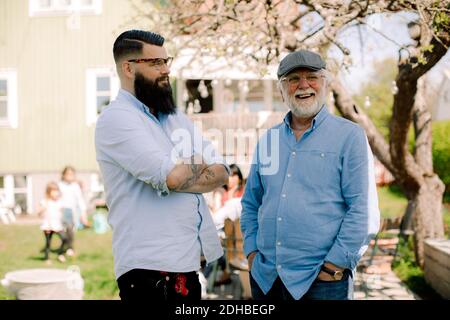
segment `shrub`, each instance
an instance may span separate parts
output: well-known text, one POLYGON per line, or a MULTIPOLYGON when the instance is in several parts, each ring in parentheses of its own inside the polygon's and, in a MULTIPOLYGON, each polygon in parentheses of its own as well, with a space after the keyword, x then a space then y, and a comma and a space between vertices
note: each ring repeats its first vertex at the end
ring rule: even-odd
POLYGON ((438 121, 433 123, 433 145, 432 149, 433 157, 433 162, 434 170, 439 176, 446 186, 446 199, 450 199, 450 132, 450 121, 438 121))

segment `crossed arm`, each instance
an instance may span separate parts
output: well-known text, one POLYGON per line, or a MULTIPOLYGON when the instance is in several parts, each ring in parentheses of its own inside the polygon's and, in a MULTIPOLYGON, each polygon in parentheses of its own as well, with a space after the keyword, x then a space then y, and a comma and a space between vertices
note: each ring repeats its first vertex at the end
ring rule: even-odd
POLYGON ((222 186, 228 182, 228 173, 223 164, 217 164, 207 165, 203 159, 193 156, 190 160, 188 164, 177 164, 170 172, 166 179, 167 187, 172 191, 194 193, 204 193, 209 192, 218 187, 222 186))

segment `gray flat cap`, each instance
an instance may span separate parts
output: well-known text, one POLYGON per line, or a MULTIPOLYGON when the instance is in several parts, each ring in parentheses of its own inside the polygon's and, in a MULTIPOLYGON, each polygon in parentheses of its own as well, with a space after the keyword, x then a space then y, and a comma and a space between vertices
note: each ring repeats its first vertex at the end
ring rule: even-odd
POLYGON ((311 69, 316 71, 322 69, 326 67, 325 63, 319 55, 313 52, 305 50, 300 50, 293 52, 289 53, 286 57, 281 60, 277 73, 279 79, 287 74, 292 71, 299 68, 306 68, 311 69))

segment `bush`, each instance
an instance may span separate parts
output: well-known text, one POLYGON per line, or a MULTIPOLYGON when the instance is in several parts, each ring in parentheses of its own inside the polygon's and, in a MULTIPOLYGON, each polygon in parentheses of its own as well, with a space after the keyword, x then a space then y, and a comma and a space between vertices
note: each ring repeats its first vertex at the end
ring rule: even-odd
POLYGON ((450 133, 450 121, 438 121, 433 123, 433 145, 432 149, 433 157, 433 162, 434 170, 439 176, 446 186, 446 200, 448 201, 450 197, 450 133))
POLYGON ((413 239, 410 236, 406 242, 404 238, 399 238, 398 257, 393 263, 392 266, 393 270, 397 275, 408 287, 412 291, 422 299, 427 300, 438 300, 443 299, 434 290, 431 286, 428 285, 425 279, 423 270, 418 266, 415 260, 413 239))

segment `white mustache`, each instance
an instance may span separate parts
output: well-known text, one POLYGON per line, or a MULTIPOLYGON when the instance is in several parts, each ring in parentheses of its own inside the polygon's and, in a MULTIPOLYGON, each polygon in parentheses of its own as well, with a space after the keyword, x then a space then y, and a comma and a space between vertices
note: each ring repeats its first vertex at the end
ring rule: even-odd
POLYGON ((296 95, 312 94, 316 95, 316 92, 312 90, 302 91, 304 90, 298 90, 293 94, 296 95))

